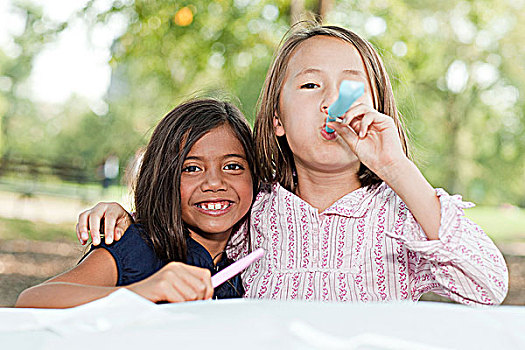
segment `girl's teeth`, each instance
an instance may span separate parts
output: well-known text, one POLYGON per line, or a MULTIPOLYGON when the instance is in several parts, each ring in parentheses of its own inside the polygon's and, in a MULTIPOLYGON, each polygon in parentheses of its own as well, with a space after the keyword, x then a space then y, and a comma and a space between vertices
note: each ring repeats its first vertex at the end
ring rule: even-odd
POLYGON ((229 205, 228 203, 204 203, 199 206, 203 208, 203 209, 210 210, 222 210, 226 209, 229 205))

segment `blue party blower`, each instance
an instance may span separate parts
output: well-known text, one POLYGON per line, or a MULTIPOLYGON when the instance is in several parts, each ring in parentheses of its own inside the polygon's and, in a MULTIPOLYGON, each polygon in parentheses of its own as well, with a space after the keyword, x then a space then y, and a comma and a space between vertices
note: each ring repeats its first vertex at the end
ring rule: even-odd
MULTIPOLYGON (((328 116, 326 122, 334 122, 339 117, 345 114, 353 103, 361 96, 364 94, 364 83, 360 82, 352 81, 348 80, 344 80, 340 86, 338 99, 328 108, 328 116)), ((335 131, 327 126, 325 128, 326 132, 331 133, 335 131)))

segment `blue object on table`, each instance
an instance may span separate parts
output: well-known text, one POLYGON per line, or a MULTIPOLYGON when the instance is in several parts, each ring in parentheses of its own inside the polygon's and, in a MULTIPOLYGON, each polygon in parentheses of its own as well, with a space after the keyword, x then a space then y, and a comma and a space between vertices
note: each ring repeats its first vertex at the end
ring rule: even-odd
MULTIPOLYGON (((355 81, 344 80, 340 86, 338 99, 328 108, 328 115, 326 123, 336 121, 337 118, 345 114, 353 103, 362 95, 364 94, 364 83, 355 81)), ((327 126, 325 128, 326 132, 331 133, 335 131, 327 126)))

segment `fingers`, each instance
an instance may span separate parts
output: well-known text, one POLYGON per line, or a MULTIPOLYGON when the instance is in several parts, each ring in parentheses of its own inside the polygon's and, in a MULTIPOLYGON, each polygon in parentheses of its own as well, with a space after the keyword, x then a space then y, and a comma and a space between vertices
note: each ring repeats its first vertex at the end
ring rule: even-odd
POLYGON ((115 241, 119 241, 122 236, 125 229, 121 228, 124 226, 121 224, 117 224, 117 226, 115 228, 114 235, 114 239, 115 241))
POLYGON ((348 125, 356 132, 360 139, 365 139, 371 130, 379 131, 380 132, 390 127, 396 127, 393 118, 378 112, 369 106, 361 103, 355 106, 352 106, 346 114, 343 123, 348 125))
MULTIPOLYGON (((76 234, 79 241, 83 246, 85 244, 87 240, 84 240, 82 237, 82 233, 81 233, 79 228, 79 224, 77 222, 76 227, 76 234)), ((87 233, 86 236, 87 238, 87 233)))
POLYGON ((76 232, 80 242, 84 245, 88 241, 89 237, 88 232, 89 228, 88 221, 89 214, 89 210, 87 210, 79 214, 78 221, 78 222, 76 226, 76 232))
MULTIPOLYGON (((213 289, 211 285, 211 278, 208 277, 209 283, 206 283, 203 278, 203 274, 199 272, 194 274, 190 273, 180 274, 175 276, 172 281, 174 288, 182 298, 182 301, 189 301, 210 299, 213 294, 213 289)), ((201 269, 199 270, 207 271, 208 276, 210 275, 209 270, 201 269)))
POLYGON ((358 146, 360 141, 366 138, 372 126, 380 117, 379 113, 372 109, 368 106, 360 103, 359 105, 353 106, 347 113, 342 123, 333 122, 327 123, 327 127, 334 129, 338 134, 350 147, 355 154, 358 154, 358 146))
POLYGON ((112 219, 111 225, 107 225, 106 227, 114 228, 114 240, 117 241, 121 238, 124 233, 131 224, 133 222, 128 212, 121 206, 117 203, 110 203, 106 212, 106 220, 112 219))
MULTIPOLYGON (((211 274, 209 270, 201 268, 180 263, 172 263, 167 265, 168 269, 169 277, 172 282, 173 287, 183 299, 185 301, 210 299, 213 295, 213 288, 211 284, 211 274)), ((167 301, 173 302, 171 299, 167 301)))
POLYGON ((363 104, 351 107, 346 114, 343 123, 327 123, 327 126, 335 130, 340 137, 340 140, 348 145, 351 151, 356 155, 360 162, 367 166, 372 171, 377 173, 391 164, 393 159, 404 159, 406 156, 400 141, 398 129, 393 118, 379 112, 363 104))
POLYGON ((88 219, 91 236, 93 245, 99 245, 101 241, 100 236, 100 222, 103 216, 94 211, 96 207, 92 209, 88 219))
POLYGON ((176 262, 171 262, 152 276, 128 288, 154 302, 164 301, 175 302, 210 299, 213 295, 213 288, 211 284, 211 275, 209 270, 188 265, 176 262))
POLYGON ((109 244, 113 243, 115 231, 116 221, 114 217, 106 214, 104 218, 104 227, 105 243, 109 245, 109 244))
POLYGON ((85 244, 89 238, 89 232, 91 234, 93 245, 99 245, 101 241, 101 235, 100 231, 102 220, 106 244, 111 244, 115 240, 119 240, 133 221, 125 209, 117 203, 107 203, 101 202, 94 206, 94 207, 83 212, 79 216, 76 231, 77 237, 82 244, 85 244))
POLYGON ((345 116, 343 120, 343 124, 349 125, 357 134, 360 138, 364 138, 372 121, 376 111, 372 109, 367 105, 361 103, 351 107, 345 116), (372 117, 372 120, 369 119, 372 117))
POLYGON ((345 124, 334 122, 327 123, 327 127, 332 128, 350 147, 350 148, 355 155, 357 148, 360 139, 355 130, 350 126, 345 124))
POLYGON ((203 297, 203 299, 208 299, 212 298, 214 291, 211 281, 211 272, 207 269, 197 267, 193 266, 185 265, 193 272, 193 276, 197 278, 198 280, 196 287, 200 290, 200 293, 203 297))
POLYGON ((374 114, 368 113, 370 114, 365 114, 363 118, 361 120, 359 126, 359 130, 358 134, 361 139, 365 138, 368 133, 369 130, 372 123, 374 122, 375 116, 374 114))
POLYGON ((118 239, 116 237, 117 220, 122 216, 127 217, 127 212, 117 203, 113 202, 111 203, 102 203, 105 205, 100 205, 99 211, 96 212, 104 219, 104 226, 105 244, 112 244, 114 240, 120 239, 121 235, 120 231, 118 239))

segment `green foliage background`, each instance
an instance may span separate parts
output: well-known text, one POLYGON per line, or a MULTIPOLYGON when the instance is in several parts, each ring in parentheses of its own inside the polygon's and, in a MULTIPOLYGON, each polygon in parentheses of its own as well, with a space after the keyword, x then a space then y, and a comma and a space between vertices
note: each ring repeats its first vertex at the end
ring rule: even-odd
MULTIPOLYGON (((0 77, 8 77, 12 83, 9 89, 0 90, 0 112, 2 127, 1 151, 4 158, 36 159, 81 167, 91 174, 110 152, 127 161, 145 143, 158 120, 176 104, 190 97, 208 95, 228 98, 239 105, 245 114, 253 120, 257 99, 274 50, 293 20, 290 1, 242 0, 145 1, 115 1, 111 9, 102 13, 95 11, 94 0, 76 15, 92 23, 109 23, 117 15, 126 17, 128 24, 127 31, 112 44, 112 82, 105 99, 110 109, 103 115, 96 115, 79 96, 60 106, 45 106, 17 93, 17 86, 23 84, 31 69, 32 60, 42 47, 67 27, 67 23, 46 23, 47 31, 37 30, 39 22, 45 22, 38 10, 22 3, 16 5, 27 14, 26 31, 15 40, 21 46, 21 54, 15 58, 0 54, 0 77), (179 26, 174 16, 184 7, 192 12, 191 24, 179 26)), ((340 25, 352 29, 372 42, 382 55, 389 71, 399 107, 405 117, 411 135, 413 156, 425 175, 434 186, 461 193, 469 200, 492 205, 506 202, 525 207, 525 153, 524 112, 525 54, 524 2, 519 0, 438 1, 420 0, 401 1, 397 0, 339 1, 328 1, 332 8, 325 14, 324 23, 340 25), (469 77, 460 88, 451 88, 449 80, 458 74, 450 67, 460 67, 469 77)), ((320 1, 304 1, 304 12, 319 11, 320 1)))

